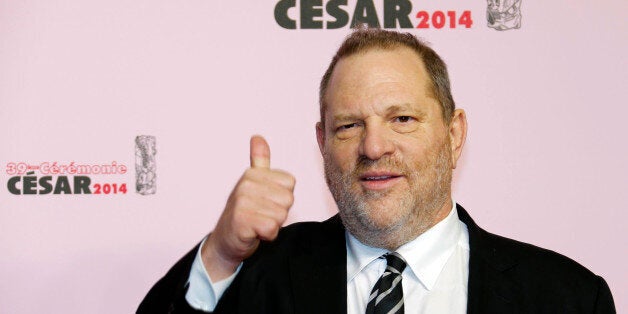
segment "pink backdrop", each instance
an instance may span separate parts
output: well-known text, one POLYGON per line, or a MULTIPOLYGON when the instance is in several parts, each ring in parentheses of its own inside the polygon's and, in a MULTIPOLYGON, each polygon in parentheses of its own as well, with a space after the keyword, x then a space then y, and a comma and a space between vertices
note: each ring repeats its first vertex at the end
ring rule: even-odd
MULTIPOLYGON (((0 289, 0 313, 131 313, 151 286, 181 256, 212 228, 233 185, 248 164, 248 137, 255 132, 265 135, 271 144, 273 166, 292 172, 297 178, 296 198, 289 221, 320 220, 334 214, 335 208, 324 183, 313 127, 317 119, 317 83, 338 44, 349 29, 287 30, 278 26, 272 14, 277 1, 55 0, 0 0, 0 289), (126 174, 91 176, 93 182, 127 184, 130 192, 105 195, 13 195, 8 191, 6 165, 12 162, 42 162, 98 164, 115 162, 129 166, 126 174), (134 193, 134 137, 145 133, 157 137, 157 194, 145 196, 134 193)), ((627 238, 622 228, 628 218, 628 199, 623 196, 628 185, 627 149, 624 126, 628 112, 624 99, 627 82, 626 1, 522 1, 522 28, 499 32, 486 26, 486 0, 413 0, 413 12, 472 11, 473 27, 408 30, 429 40, 449 64, 456 104, 467 110, 470 128, 461 167, 457 170, 454 197, 469 210, 479 224, 490 231, 552 249, 573 258, 607 280, 613 292, 619 313, 628 311, 627 238)), ((289 16, 298 19, 298 10, 292 9, 289 16)), ((351 13, 356 1, 348 1, 351 13)))

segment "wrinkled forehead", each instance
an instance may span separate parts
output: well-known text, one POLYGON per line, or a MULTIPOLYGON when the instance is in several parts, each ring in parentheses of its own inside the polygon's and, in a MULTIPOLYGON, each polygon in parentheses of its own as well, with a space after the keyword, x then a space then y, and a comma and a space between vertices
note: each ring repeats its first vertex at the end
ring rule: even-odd
POLYGON ((432 94, 431 81, 421 59, 415 51, 407 48, 401 48, 393 50, 374 50, 349 56, 340 60, 332 74, 325 97, 326 108, 323 118, 328 120, 338 115, 363 115, 368 113, 379 114, 386 112, 391 107, 424 105, 430 107, 421 109, 430 111, 439 110, 438 103, 432 94))
POLYGON ((350 55, 339 60, 331 76, 325 96, 325 102, 328 106, 327 111, 333 106, 334 102, 370 96, 376 93, 414 93, 419 97, 433 97, 431 90, 431 80, 428 75, 423 62, 419 55, 412 49, 404 47, 399 47, 392 49, 374 49, 350 55))

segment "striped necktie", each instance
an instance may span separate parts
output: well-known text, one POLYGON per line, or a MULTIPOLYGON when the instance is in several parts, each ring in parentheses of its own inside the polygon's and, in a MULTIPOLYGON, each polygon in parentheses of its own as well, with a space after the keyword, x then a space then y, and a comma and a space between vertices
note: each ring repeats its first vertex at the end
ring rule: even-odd
POLYGON ((385 271, 376 283, 370 295, 366 311, 366 314, 404 314, 404 305, 402 285, 401 282, 402 278, 401 274, 406 266, 405 260, 396 252, 391 252, 381 256, 387 260, 387 266, 385 271))

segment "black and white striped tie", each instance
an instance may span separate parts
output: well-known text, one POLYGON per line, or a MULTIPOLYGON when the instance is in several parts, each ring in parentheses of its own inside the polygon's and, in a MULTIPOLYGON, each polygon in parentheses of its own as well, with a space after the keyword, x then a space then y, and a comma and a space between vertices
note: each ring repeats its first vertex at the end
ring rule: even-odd
POLYGON ((401 274, 406 266, 405 260, 396 251, 382 255, 387 259, 387 266, 385 271, 376 283, 370 295, 366 311, 366 314, 400 314, 404 313, 404 305, 402 285, 401 282, 402 278, 401 274))

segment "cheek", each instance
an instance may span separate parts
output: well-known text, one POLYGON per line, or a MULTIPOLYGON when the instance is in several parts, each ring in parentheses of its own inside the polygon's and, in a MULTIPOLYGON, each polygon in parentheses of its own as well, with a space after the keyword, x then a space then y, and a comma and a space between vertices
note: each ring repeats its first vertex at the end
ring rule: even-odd
POLYGON ((424 165, 433 155, 437 154, 441 147, 444 139, 427 137, 422 137, 422 138, 409 141, 399 145, 398 148, 401 156, 406 164, 416 166, 424 165))
POLYGON ((433 144, 433 141, 425 134, 416 132, 409 135, 405 135, 396 142, 397 151, 406 158, 414 159, 419 158, 427 152, 433 144))
POLYGON ((334 164, 341 169, 345 170, 352 169, 357 159, 357 146, 352 145, 346 142, 345 143, 332 145, 328 145, 327 150, 329 153, 330 161, 334 164))

